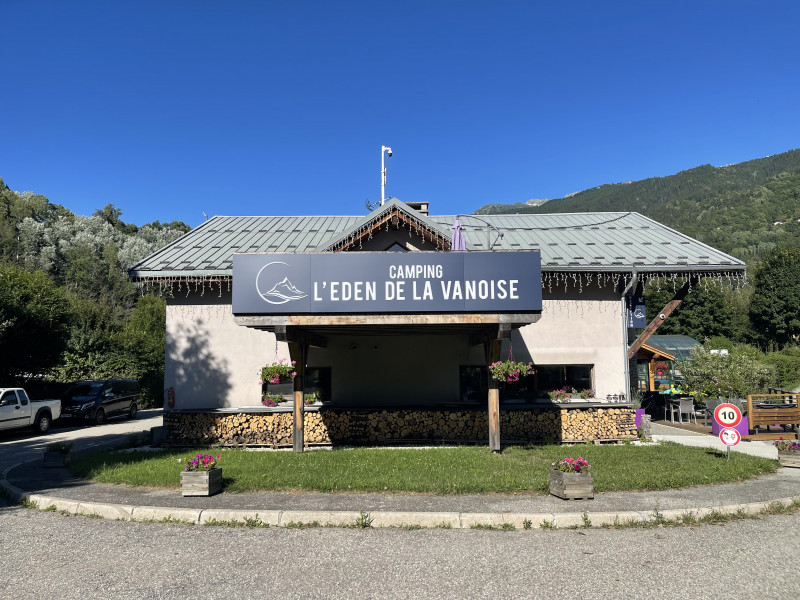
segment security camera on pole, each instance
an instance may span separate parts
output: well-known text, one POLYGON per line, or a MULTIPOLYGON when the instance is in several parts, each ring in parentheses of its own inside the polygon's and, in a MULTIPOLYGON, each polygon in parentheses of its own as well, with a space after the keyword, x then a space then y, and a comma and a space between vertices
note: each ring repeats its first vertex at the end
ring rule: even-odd
POLYGON ((383 206, 385 202, 385 193, 387 178, 386 174, 385 159, 385 155, 391 158, 392 154, 392 147, 382 146, 381 153, 381 202, 379 203, 383 206))

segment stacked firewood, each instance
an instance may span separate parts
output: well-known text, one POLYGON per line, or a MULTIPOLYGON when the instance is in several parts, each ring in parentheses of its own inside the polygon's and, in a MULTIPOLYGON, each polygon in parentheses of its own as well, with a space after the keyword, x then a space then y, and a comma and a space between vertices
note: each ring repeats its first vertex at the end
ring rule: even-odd
MULTIPOLYGON (((356 443, 378 443, 407 440, 482 441, 488 439, 489 431, 487 411, 379 410, 371 411, 353 410, 331 411, 307 411, 304 416, 305 444, 356 443)), ((633 410, 593 408, 581 409, 537 408, 528 410, 500 411, 500 439, 520 441, 572 442, 633 439, 636 435, 633 410)), ((164 418, 167 440, 171 445, 221 445, 226 446, 249 445, 278 447, 291 446, 293 438, 293 416, 291 412, 244 413, 231 414, 211 413, 167 413, 164 418)))
POLYGON ((635 412, 631 409, 621 409, 617 408, 607 409, 598 408, 583 410, 561 410, 561 416, 562 441, 566 442, 577 441, 606 441, 632 439, 637 437, 635 422, 635 412))

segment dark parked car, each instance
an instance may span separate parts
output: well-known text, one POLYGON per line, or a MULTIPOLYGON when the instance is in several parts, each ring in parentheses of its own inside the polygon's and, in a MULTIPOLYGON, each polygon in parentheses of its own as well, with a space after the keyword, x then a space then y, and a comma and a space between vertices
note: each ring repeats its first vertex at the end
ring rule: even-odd
POLYGON ((83 381, 72 384, 62 396, 61 401, 62 411, 60 417, 78 419, 88 423, 103 424, 109 417, 125 415, 131 419, 135 418, 140 408, 141 396, 139 384, 135 380, 129 379, 113 379, 98 381, 83 381))

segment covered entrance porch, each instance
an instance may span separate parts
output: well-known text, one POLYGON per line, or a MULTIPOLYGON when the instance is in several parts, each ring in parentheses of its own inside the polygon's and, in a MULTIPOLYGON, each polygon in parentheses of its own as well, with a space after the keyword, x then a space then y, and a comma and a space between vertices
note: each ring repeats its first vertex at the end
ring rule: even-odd
POLYGON ((514 329, 537 322, 538 313, 512 314, 483 314, 342 315, 236 316, 235 321, 238 325, 271 331, 278 342, 286 343, 295 366, 292 414, 292 447, 300 453, 307 445, 306 412, 319 413, 313 417, 326 432, 321 438, 351 443, 417 439, 471 441, 488 425, 489 446, 494 451, 500 451, 501 429, 499 383, 486 376, 489 365, 500 359, 501 346, 514 329), (309 370, 326 373, 322 378, 330 386, 323 395, 325 402, 316 410, 308 410, 304 404, 306 375, 309 370))

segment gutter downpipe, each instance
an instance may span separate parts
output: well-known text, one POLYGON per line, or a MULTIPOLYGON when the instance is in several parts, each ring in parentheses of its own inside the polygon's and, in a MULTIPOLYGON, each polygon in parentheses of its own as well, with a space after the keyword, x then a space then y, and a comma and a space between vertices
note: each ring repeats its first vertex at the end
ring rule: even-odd
POLYGON ((632 276, 630 281, 623 291, 621 297, 621 312, 623 328, 623 349, 625 386, 624 390, 625 396, 625 402, 630 401, 631 387, 630 374, 630 361, 628 358, 628 335, 626 297, 638 280, 638 270, 634 267, 631 274, 632 276))

